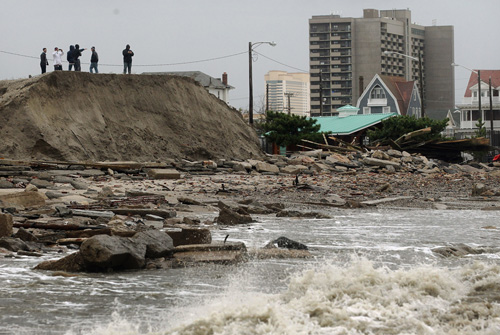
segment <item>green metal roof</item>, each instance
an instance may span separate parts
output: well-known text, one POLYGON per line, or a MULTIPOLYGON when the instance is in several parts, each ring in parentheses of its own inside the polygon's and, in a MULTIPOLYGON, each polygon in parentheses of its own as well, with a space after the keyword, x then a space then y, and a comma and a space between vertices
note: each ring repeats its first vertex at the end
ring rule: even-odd
POLYGON ((389 117, 396 116, 397 113, 380 113, 376 114, 360 114, 343 117, 334 116, 316 117, 310 117, 313 119, 321 126, 320 131, 325 132, 329 131, 334 135, 349 135, 356 132, 374 125, 389 117))

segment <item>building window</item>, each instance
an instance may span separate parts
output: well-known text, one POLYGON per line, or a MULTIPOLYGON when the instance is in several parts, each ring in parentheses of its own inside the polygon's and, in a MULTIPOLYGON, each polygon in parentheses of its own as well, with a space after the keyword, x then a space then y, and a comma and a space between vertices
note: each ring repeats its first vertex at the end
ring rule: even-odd
POLYGON ((373 99, 386 99, 385 91, 379 86, 377 84, 372 90, 370 94, 370 98, 373 99))
POLYGON ((363 114, 371 114, 371 108, 369 107, 363 107, 363 114))
POLYGON ((384 107, 383 108, 383 113, 386 114, 390 113, 390 107, 386 106, 384 107))

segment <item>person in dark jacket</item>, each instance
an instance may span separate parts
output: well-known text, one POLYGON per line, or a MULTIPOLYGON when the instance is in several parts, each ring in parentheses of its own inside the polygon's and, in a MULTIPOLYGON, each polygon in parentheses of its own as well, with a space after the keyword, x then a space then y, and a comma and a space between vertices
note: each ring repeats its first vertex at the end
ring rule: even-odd
POLYGON ((98 60, 99 60, 97 52, 96 53, 95 48, 94 45, 91 49, 92 52, 90 62, 90 73, 93 73, 93 68, 95 71, 95 73, 98 73, 98 60))
POLYGON ((78 44, 77 44, 75 44, 75 49, 73 53, 75 71, 81 71, 81 67, 79 57, 82 55, 81 52, 87 49, 83 48, 81 50, 78 44))
POLYGON ((42 74, 46 73, 46 68, 48 64, 47 56, 46 55, 47 49, 45 48, 43 48, 43 51, 40 56, 40 60, 41 72, 42 74))
POLYGON ((132 60, 133 55, 134 57, 134 53, 131 49, 130 51, 130 45, 127 44, 125 49, 122 51, 123 57, 124 67, 123 74, 126 74, 128 68, 128 74, 131 74, 132 60))
POLYGON ((67 60, 69 64, 68 70, 71 71, 73 67, 75 62, 74 61, 74 55, 73 55, 75 47, 72 45, 70 45, 69 50, 67 53, 67 60))

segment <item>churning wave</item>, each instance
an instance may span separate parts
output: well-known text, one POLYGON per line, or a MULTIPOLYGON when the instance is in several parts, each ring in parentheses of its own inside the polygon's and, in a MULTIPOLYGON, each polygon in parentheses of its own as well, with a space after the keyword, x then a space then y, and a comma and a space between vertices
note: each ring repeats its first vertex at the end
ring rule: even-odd
POLYGON ((282 293, 272 294, 239 291, 238 281, 247 280, 244 275, 236 280, 223 296, 214 297, 202 304, 170 310, 163 317, 163 321, 157 324, 148 324, 145 328, 143 323, 121 316, 117 310, 109 323, 99 325, 84 333, 93 335, 126 334, 211 335, 258 334, 340 334, 488 334, 500 334, 500 265, 478 261, 453 269, 429 265, 421 265, 403 269, 392 269, 383 266, 377 267, 372 261, 357 258, 344 265, 330 263, 316 266, 289 277, 287 288, 282 293))

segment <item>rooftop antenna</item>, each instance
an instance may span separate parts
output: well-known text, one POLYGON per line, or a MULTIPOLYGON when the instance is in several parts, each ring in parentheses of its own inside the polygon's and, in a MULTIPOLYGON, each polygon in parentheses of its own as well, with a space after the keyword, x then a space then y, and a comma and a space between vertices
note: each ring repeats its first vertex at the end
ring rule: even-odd
POLYGON ((437 24, 437 19, 433 19, 432 22, 432 26, 436 26, 437 24))

